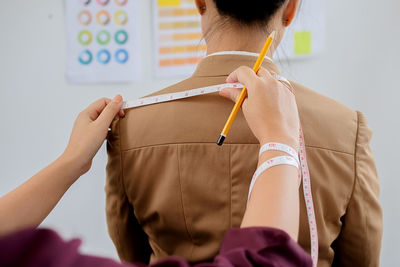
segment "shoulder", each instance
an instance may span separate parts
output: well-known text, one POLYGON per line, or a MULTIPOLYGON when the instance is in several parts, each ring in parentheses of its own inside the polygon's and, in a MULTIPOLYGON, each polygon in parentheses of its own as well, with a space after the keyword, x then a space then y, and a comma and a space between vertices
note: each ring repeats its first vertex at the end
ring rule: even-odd
POLYGON ((206 78, 202 77, 192 76, 189 78, 181 81, 165 88, 161 90, 155 92, 147 96, 154 96, 163 94, 167 94, 175 92, 179 92, 198 88, 205 87, 213 85, 225 83, 226 77, 224 76, 208 77, 206 78))
POLYGON ((355 111, 344 105, 328 97, 322 95, 298 83, 290 81, 295 91, 301 121, 307 146, 331 150, 350 154, 354 154, 358 131, 359 118, 359 114, 355 111))
POLYGON ((193 82, 193 78, 191 76, 190 78, 186 79, 174 84, 167 87, 161 90, 159 90, 150 94, 145 96, 146 97, 159 95, 164 94, 172 93, 178 91, 183 90, 194 89, 192 88, 191 88, 195 82, 193 82))
MULTIPOLYGON (((171 101, 129 109, 125 111, 125 117, 116 121, 112 128, 112 134, 120 134, 120 139, 121 149, 124 150, 140 147, 183 142, 208 142, 211 137, 214 142, 215 137, 214 128, 220 128, 226 120, 226 116, 232 107, 231 102, 221 98, 215 94, 209 94, 200 96, 187 98, 177 101, 171 101)), ((189 90, 224 83, 227 77, 192 77, 154 93, 148 96, 154 96, 189 90)), ((113 139, 109 136, 109 140, 113 139)))

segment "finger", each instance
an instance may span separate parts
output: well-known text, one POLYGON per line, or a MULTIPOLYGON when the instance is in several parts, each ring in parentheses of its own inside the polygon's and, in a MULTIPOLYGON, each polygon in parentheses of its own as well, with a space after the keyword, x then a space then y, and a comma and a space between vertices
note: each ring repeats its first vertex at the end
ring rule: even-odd
POLYGON ((257 73, 258 76, 263 78, 267 80, 274 79, 273 74, 274 73, 272 73, 266 69, 262 67, 260 67, 259 71, 257 73))
POLYGON ((236 102, 241 93, 242 89, 236 88, 225 88, 221 90, 219 94, 223 97, 232 100, 234 102, 236 102))
POLYGON ((237 69, 229 75, 226 81, 229 83, 234 83, 238 82, 242 84, 247 87, 256 79, 258 78, 258 77, 254 71, 250 68, 245 66, 242 66, 237 69))
POLYGON ((94 102, 85 109, 85 111, 89 116, 89 117, 91 120, 92 121, 96 120, 100 114, 107 105, 107 104, 111 102, 111 99, 106 98, 102 98, 94 102))
POLYGON ((283 77, 278 74, 277 74, 273 72, 271 72, 271 76, 278 82, 279 82, 293 94, 295 94, 295 92, 294 92, 292 87, 289 81, 283 77))
POLYGON ((262 67, 260 67, 259 71, 257 73, 258 76, 261 77, 267 76, 271 76, 270 72, 264 68, 262 67))
POLYGON ((123 104, 123 100, 121 96, 122 95, 116 95, 113 100, 107 104, 101 113, 96 121, 99 124, 103 127, 108 128, 111 124, 111 123, 114 118, 121 110, 123 104))

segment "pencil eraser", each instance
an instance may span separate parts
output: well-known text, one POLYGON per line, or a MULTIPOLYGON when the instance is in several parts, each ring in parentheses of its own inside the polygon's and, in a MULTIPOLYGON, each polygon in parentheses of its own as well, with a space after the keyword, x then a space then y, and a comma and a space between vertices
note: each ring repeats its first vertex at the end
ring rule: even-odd
POLYGON ((224 135, 220 135, 220 136, 217 142, 217 145, 222 146, 222 144, 223 144, 226 137, 224 135))

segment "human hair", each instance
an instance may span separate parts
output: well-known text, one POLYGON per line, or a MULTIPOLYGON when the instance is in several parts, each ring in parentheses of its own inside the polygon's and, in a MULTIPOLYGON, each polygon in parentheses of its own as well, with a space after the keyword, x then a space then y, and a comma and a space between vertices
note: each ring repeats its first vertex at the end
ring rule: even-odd
POLYGON ((244 26, 254 26, 266 27, 271 18, 287 0, 245 0, 247 1, 239 0, 213 0, 216 5, 219 14, 226 18, 233 19, 240 24, 244 26))

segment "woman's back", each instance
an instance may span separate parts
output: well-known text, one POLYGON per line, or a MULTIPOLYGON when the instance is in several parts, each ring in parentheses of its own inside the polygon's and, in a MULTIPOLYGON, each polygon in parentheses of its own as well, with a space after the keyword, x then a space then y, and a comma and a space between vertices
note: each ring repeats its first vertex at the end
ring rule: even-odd
MULTIPOLYGON (((239 226, 245 210, 249 184, 257 164, 259 146, 240 112, 223 147, 219 147, 215 143, 233 105, 216 94, 210 94, 128 110, 125 118, 115 121, 108 141, 109 161, 107 168, 107 216, 109 231, 121 258, 126 261, 147 261, 151 254, 152 262, 168 255, 180 255, 194 262, 207 260, 216 255, 225 232, 229 228, 239 226)), ((319 266, 328 266, 335 262, 341 265, 378 265, 381 231, 381 211, 378 201, 378 182, 373 160, 369 150, 370 131, 363 116, 334 101, 320 95, 298 84, 293 83, 306 142, 319 238, 319 266)), ((224 83, 228 74, 241 65, 252 66, 256 59, 255 55, 211 55, 203 59, 192 77, 178 84, 156 93, 160 94, 187 90, 211 85, 224 83)), ((300 226, 299 243, 308 251, 310 246, 307 216, 304 201, 302 197, 300 212, 300 226)), ((271 71, 279 72, 274 63, 266 61, 263 66, 271 71)))

